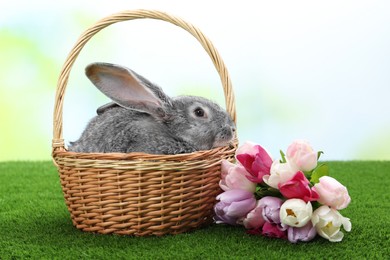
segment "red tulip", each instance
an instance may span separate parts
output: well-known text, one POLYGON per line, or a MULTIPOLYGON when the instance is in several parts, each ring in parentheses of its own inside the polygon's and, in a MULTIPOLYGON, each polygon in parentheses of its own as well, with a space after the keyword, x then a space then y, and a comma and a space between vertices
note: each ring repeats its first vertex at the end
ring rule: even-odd
POLYGON ((310 188, 308 179, 305 176, 302 171, 298 171, 291 180, 286 182, 282 184, 279 184, 278 187, 281 193, 285 198, 289 199, 296 198, 304 200, 306 202, 311 201, 315 201, 319 199, 319 195, 318 194, 314 189, 310 188))
POLYGON ((237 150, 236 157, 239 162, 245 167, 249 174, 247 177, 250 181, 257 183, 263 183, 263 175, 269 175, 271 166, 273 161, 271 157, 265 149, 259 145, 254 144, 249 142, 247 142, 237 150))

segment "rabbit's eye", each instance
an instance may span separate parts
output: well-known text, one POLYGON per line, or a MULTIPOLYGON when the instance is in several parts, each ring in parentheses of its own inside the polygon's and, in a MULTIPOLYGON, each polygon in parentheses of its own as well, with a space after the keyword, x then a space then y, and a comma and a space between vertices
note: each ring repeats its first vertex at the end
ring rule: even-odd
POLYGON ((205 115, 205 113, 203 109, 199 107, 197 107, 194 111, 195 116, 200 117, 204 117, 205 115))

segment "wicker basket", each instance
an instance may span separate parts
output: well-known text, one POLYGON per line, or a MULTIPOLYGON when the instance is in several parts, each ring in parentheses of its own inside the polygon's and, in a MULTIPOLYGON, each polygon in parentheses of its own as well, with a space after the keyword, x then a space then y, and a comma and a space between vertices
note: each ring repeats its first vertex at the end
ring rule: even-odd
POLYGON ((233 160, 237 142, 230 146, 187 154, 171 155, 154 155, 142 153, 83 153, 67 152, 62 135, 62 110, 65 90, 72 65, 80 52, 89 39, 102 29, 114 23, 129 20, 148 18, 169 22, 188 31, 199 41, 211 58, 220 76, 224 91, 227 111, 236 122, 234 96, 229 76, 224 64, 218 53, 211 43, 197 28, 181 19, 162 12, 143 10, 122 12, 112 15, 101 20, 83 33, 71 51, 63 67, 58 81, 54 112, 53 149, 53 160, 58 169, 66 204, 71 215, 73 224, 80 230, 105 234, 110 233, 141 236, 154 235, 175 234, 185 232, 212 222, 214 199, 220 192, 218 184, 220 177, 220 166, 223 159, 233 160))

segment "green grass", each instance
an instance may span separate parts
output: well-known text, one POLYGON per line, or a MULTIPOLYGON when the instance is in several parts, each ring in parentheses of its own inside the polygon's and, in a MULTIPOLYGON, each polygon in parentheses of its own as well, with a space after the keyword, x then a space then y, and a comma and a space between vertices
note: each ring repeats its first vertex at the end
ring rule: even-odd
POLYGON ((73 227, 63 199, 57 172, 51 162, 0 162, 0 259, 109 259, 133 259, 138 258, 159 259, 163 258, 176 259, 264 259, 350 259, 367 258, 382 259, 390 257, 390 213, 389 192, 390 162, 354 162, 329 162, 331 175, 348 187, 352 200, 348 208, 340 212, 352 220, 352 231, 346 234, 341 243, 332 243, 320 238, 308 243, 291 244, 287 241, 247 235, 241 227, 215 225, 192 232, 175 236, 171 235, 160 237, 133 237, 113 235, 101 235, 82 232, 73 227))

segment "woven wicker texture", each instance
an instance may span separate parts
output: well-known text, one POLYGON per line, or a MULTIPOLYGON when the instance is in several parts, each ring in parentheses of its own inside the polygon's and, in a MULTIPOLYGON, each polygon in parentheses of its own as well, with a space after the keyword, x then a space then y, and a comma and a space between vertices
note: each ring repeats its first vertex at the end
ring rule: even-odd
POLYGON ((237 142, 231 146, 196 152, 189 154, 167 155, 154 155, 142 153, 81 153, 67 152, 62 135, 62 110, 65 91, 71 69, 78 55, 87 42, 97 33, 104 28, 114 23, 129 20, 148 18, 166 21, 184 29, 194 36, 201 44, 212 60, 220 76, 225 96, 226 106, 227 111, 236 122, 235 101, 230 79, 226 68, 218 53, 209 40, 195 27, 179 18, 157 11, 135 10, 121 12, 102 19, 83 33, 71 51, 63 67, 58 81, 55 102, 53 126, 53 160, 58 169, 66 203, 74 225, 84 231, 98 232, 103 234, 112 233, 141 236, 152 235, 177 234, 199 227, 212 221, 215 198, 220 192, 218 184, 220 177, 220 167, 222 159, 233 160, 237 142))

